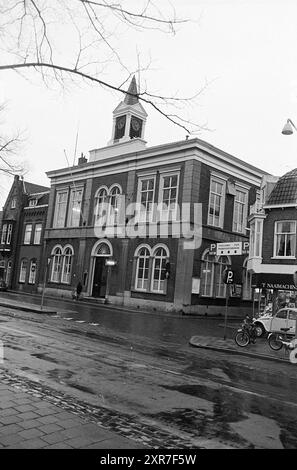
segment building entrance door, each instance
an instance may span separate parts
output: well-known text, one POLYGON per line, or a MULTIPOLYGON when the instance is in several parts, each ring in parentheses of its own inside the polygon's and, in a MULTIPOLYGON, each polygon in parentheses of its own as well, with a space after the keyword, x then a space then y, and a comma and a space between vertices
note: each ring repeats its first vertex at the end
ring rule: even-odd
POLYGON ((95 297, 104 298, 106 293, 107 275, 107 268, 105 264, 106 257, 96 257, 95 259, 95 263, 93 281, 92 296, 95 297))

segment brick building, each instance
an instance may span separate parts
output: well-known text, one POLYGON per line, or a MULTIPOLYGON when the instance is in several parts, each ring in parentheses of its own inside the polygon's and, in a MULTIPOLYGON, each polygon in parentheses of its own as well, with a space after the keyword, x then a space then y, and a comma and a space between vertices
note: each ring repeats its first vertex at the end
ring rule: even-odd
POLYGON ((275 299, 285 297, 297 306, 296 296, 297 288, 295 284, 294 274, 297 270, 296 252, 297 209, 297 168, 278 178, 263 178, 261 186, 261 200, 256 206, 252 207, 250 218, 251 235, 250 240, 250 251, 248 263, 248 269, 252 276, 253 286, 262 290, 271 301, 273 293, 275 299))
POLYGON ((16 175, 4 206, 3 211, 1 224, 0 257, 0 278, 4 279, 9 289, 36 292, 38 286, 40 270, 40 259, 42 252, 42 243, 48 205, 49 188, 25 181, 16 175))
POLYGON ((209 251, 210 244, 219 242, 248 241, 247 223, 248 207, 256 201, 262 177, 265 172, 197 138, 150 147, 145 146, 144 134, 147 114, 137 98, 136 83, 134 77, 125 98, 114 111, 111 139, 106 147, 91 150, 89 160, 82 156, 76 166, 50 171, 47 174, 51 181, 42 272, 46 273, 46 291, 55 295, 70 296, 79 281, 83 284, 83 296, 122 305, 207 314, 222 312, 226 290, 221 273, 228 264, 236 270, 237 288, 230 302, 232 308, 251 308, 250 278, 246 270, 247 256, 214 256, 209 251), (183 204, 190 208, 187 214, 187 224, 182 224, 183 204), (112 234, 116 225, 117 235, 112 234))

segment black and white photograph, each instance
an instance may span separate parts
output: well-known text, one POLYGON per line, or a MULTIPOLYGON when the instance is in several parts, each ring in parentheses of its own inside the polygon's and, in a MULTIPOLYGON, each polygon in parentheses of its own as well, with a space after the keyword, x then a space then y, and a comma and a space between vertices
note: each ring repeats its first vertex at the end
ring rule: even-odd
POLYGON ((202 459, 219 451, 297 449, 297 72, 297 2, 290 0, 0 0, 0 449, 19 456, 15 451, 56 450, 48 458, 66 449, 72 464, 81 456, 73 450, 87 450, 80 463, 87 465, 88 454, 98 466, 139 467, 143 465, 202 465, 202 459))

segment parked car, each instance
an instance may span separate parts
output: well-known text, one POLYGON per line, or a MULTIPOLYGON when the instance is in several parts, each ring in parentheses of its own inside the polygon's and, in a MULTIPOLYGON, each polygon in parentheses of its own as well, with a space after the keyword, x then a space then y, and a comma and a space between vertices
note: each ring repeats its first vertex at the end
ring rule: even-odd
POLYGON ((0 282, 0 291, 7 291, 7 286, 5 281, 1 279, 0 282))
POLYGON ((273 332, 282 332, 281 328, 289 328, 287 334, 295 334, 297 314, 297 308, 290 308, 286 307, 278 310, 274 316, 268 313, 263 315, 255 320, 255 324, 257 328, 257 332, 258 336, 262 336, 266 333, 273 332))

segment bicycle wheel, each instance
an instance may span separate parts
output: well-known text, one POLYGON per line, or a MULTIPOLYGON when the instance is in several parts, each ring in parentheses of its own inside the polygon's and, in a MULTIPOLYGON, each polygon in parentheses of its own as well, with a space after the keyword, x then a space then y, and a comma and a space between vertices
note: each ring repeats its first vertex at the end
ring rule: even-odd
POLYGON ((283 347, 283 343, 282 342, 279 338, 279 335, 277 334, 271 334, 268 339, 268 343, 271 349, 275 350, 279 350, 283 347))
POLYGON ((240 331, 239 333, 238 331, 235 337, 235 341, 238 346, 243 347, 247 346, 249 344, 250 340, 249 334, 244 331, 240 331))

